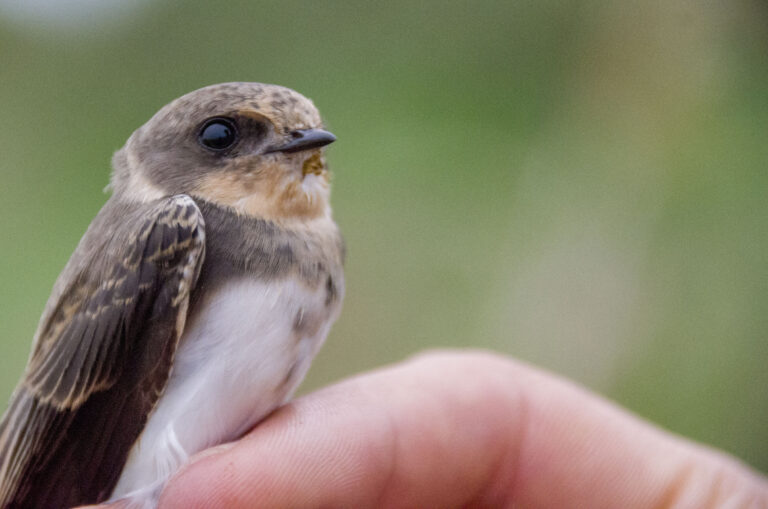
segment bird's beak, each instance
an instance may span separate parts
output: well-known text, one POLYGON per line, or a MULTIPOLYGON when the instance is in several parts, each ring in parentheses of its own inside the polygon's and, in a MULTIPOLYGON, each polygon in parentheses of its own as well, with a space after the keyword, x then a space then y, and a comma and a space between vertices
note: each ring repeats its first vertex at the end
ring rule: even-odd
POLYGON ((331 133, 322 129, 302 129, 291 132, 291 135, 293 139, 285 144, 267 149, 264 153, 283 152, 291 153, 325 146, 335 141, 336 137, 331 133))

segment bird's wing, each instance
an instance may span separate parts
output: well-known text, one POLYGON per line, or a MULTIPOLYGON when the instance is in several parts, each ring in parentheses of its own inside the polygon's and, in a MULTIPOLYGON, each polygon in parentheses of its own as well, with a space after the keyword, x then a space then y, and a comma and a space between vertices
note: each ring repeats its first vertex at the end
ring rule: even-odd
POLYGON ((205 252, 204 223, 200 211, 191 197, 180 195, 149 204, 131 206, 112 231, 91 227, 69 264, 80 267, 68 273, 43 318, 25 374, 15 392, 0 427, 0 507, 67 507, 101 501, 108 497, 134 444, 168 379, 173 358, 185 322, 189 296, 199 274, 205 252), (82 263, 84 255, 93 258, 82 263))

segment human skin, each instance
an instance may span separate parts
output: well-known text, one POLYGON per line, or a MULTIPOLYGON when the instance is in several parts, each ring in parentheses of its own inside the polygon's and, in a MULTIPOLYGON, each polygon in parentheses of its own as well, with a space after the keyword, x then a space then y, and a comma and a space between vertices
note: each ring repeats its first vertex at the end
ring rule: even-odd
POLYGON ((733 458, 661 430, 571 382, 506 357, 484 352, 456 351, 424 354, 396 365, 359 375, 298 399, 278 410, 239 441, 201 453, 172 479, 161 496, 160 508, 277 508, 296 507, 405 508, 438 507, 647 508, 768 507, 768 480, 733 458))

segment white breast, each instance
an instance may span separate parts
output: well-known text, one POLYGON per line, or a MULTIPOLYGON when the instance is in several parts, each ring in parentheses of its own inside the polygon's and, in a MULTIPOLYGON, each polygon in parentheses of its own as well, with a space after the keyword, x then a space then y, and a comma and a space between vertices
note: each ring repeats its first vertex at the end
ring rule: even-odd
POLYGON ((264 283, 247 280, 229 283, 199 306, 195 315, 188 320, 174 363, 172 374, 167 387, 139 440, 132 450, 113 494, 113 499, 125 497, 133 499, 135 506, 152 507, 165 481, 193 454, 213 445, 235 439, 291 396, 303 377, 339 311, 339 304, 326 307, 326 291, 322 284, 312 291, 296 279, 264 283))

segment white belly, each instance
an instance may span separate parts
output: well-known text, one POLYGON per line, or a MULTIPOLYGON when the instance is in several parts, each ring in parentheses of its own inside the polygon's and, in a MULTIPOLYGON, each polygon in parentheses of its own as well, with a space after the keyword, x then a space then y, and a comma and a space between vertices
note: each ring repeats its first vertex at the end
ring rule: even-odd
POLYGON ((265 283, 244 280, 238 283, 231 282, 204 302, 188 321, 176 355, 170 380, 165 391, 137 443, 133 448, 113 494, 112 498, 130 497, 139 506, 152 507, 164 483, 190 456, 210 446, 235 439, 289 398, 301 381, 339 311, 339 304, 333 304, 333 310, 326 307, 326 293, 322 284, 314 291, 292 279, 265 283))

